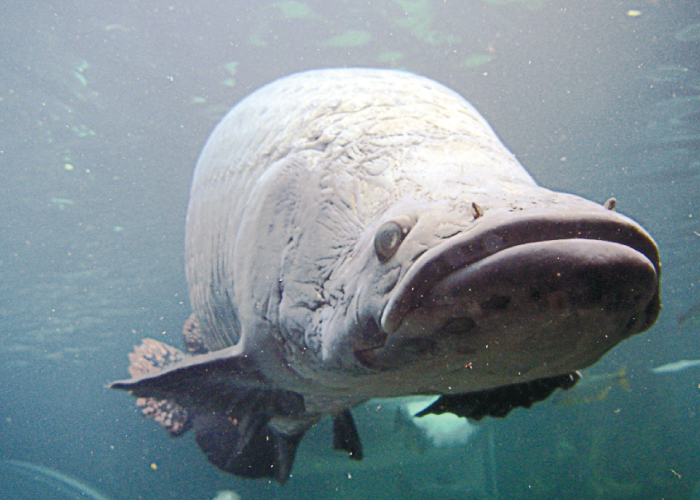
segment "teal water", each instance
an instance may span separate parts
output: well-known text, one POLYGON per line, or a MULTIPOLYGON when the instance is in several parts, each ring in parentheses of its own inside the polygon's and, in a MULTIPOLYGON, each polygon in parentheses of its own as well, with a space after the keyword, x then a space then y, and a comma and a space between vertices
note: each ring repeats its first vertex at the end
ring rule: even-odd
POLYGON ((700 368, 657 374, 650 369, 679 360, 700 358, 700 5, 694 0, 521 0, 389 0, 153 2, 38 2, 5 2, 0 26, 0 458, 35 464, 34 477, 6 467, 0 470, 0 498, 62 498, 61 477, 70 477, 110 499, 213 499, 219 491, 235 491, 242 499, 305 498, 691 499, 700 479, 699 438, 700 368), (438 447, 393 403, 371 402, 354 412, 365 447, 365 460, 356 464, 331 450, 330 423, 325 420, 303 441, 291 480, 283 487, 264 481, 247 481, 219 472, 200 454, 191 435, 172 440, 154 424, 141 418, 128 395, 105 389, 105 383, 126 376, 127 353, 144 335, 181 346, 181 327, 190 312, 183 269, 184 219, 192 168, 207 136, 220 117, 242 97, 277 77, 310 68, 364 66, 408 69, 454 88, 472 102, 540 184, 601 202, 616 196, 619 211, 636 219, 656 238, 663 258, 662 315, 653 329, 617 347, 585 375, 625 372, 624 381, 563 403, 545 402, 501 420, 485 420, 466 443, 438 447), (59 475, 41 481, 45 469, 59 475))

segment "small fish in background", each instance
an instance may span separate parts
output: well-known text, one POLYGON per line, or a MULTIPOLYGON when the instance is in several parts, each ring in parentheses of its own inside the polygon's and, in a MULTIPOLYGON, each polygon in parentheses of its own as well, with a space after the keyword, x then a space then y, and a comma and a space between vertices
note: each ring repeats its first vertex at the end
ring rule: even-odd
POLYGON ((700 358, 695 360, 681 360, 665 364, 652 369, 650 372, 660 374, 671 373, 675 373, 681 371, 691 368, 700 366, 700 358))
POLYGON ((678 321, 678 331, 681 331, 687 323, 697 324, 700 317, 700 301, 696 302, 696 303, 683 313, 676 316, 678 321))
POLYGON ((381 400, 383 405, 396 405, 393 428, 395 433, 402 437, 405 447, 424 455, 432 447, 438 447, 457 446, 465 444, 470 440, 479 427, 469 422, 467 418, 450 413, 445 413, 440 415, 430 414, 422 416, 416 416, 436 401, 438 397, 413 396, 409 397, 399 398, 394 401, 389 399, 381 400))
POLYGON ((231 490, 221 490, 223 491, 218 491, 216 496, 212 499, 215 500, 241 500, 241 496, 235 492, 231 490))
MULTIPOLYGON (((592 403, 604 400, 613 389, 619 388, 628 392, 632 391, 626 368, 622 367, 617 372, 600 374, 589 376, 584 375, 576 386, 569 390, 557 392, 550 400, 554 406, 569 406, 592 403)), ((678 361, 672 362, 654 368, 649 371, 655 374, 666 374, 679 372, 691 368, 700 367, 700 359, 690 360, 683 359, 678 361)))
POLYGON ((437 401, 438 397, 416 397, 412 398, 407 398, 401 406, 414 425, 423 431, 433 445, 439 447, 443 446, 460 445, 467 443, 479 427, 474 424, 469 422, 466 417, 461 417, 452 413, 448 412, 439 415, 433 414, 417 416, 424 410, 437 401))
POLYGON ((552 404, 556 406, 570 406, 593 403, 605 399, 612 390, 617 387, 628 392, 632 390, 627 377, 627 371, 625 367, 621 367, 617 372, 600 374, 588 376, 583 376, 577 385, 568 391, 561 391, 555 394, 552 399, 552 404))
POLYGON ((431 443, 426 432, 415 424, 411 415, 408 415, 404 408, 397 406, 394 414, 393 431, 397 438, 401 440, 405 449, 413 451, 421 455, 425 455, 431 446, 431 443))

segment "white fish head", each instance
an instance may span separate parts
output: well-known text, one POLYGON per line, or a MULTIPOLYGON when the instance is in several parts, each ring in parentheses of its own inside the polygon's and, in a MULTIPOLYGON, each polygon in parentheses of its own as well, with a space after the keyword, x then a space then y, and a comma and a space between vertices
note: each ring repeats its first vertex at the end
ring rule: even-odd
POLYGON ((400 205, 371 227, 372 241, 366 236, 358 241, 366 247, 346 263, 344 289, 347 299, 336 318, 329 317, 324 335, 323 356, 327 362, 348 366, 348 358, 371 373, 404 372, 421 380, 406 384, 423 393, 477 390, 561 374, 588 367, 619 342, 652 326, 660 310, 659 287, 660 267, 657 246, 643 228, 629 218, 584 199, 531 186, 526 199, 503 205, 482 196, 468 214, 456 201, 421 205, 414 209, 400 205), (464 376, 465 366, 479 368, 481 376, 464 376))

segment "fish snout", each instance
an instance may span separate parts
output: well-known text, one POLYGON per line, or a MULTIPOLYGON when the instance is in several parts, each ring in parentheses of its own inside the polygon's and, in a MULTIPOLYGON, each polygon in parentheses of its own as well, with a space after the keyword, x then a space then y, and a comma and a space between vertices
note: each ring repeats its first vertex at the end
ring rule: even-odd
MULTIPOLYGON (((389 336, 383 350, 387 355, 393 347, 411 356, 473 355, 487 348, 503 362, 529 369, 538 364, 561 363, 560 373, 589 366, 619 342, 650 327, 660 312, 659 286, 660 268, 657 247, 649 235, 633 220, 603 209, 588 213, 545 211, 487 218, 474 230, 457 235, 424 253, 403 277, 383 312, 380 327, 389 336)), ((396 363, 404 355, 390 355, 396 363)))
POLYGON ((616 325, 615 331, 620 340, 645 329, 651 317, 657 313, 652 306, 658 287, 658 277, 653 263, 643 254, 622 244, 596 240, 573 239, 529 243, 506 249, 451 274, 439 282, 421 301, 420 309, 434 312, 435 319, 444 318, 439 332, 450 334, 472 331, 481 324, 497 324, 515 326, 519 322, 539 323, 544 322, 567 324, 566 317, 576 317, 574 336, 608 328, 599 328, 597 322, 602 321, 616 325))
MULTIPOLYGON (((630 256, 622 247, 627 248, 646 258, 646 262, 652 264, 657 281, 654 291, 658 296, 658 281, 660 274, 658 250, 654 241, 638 224, 626 217, 611 211, 601 209, 596 212, 564 212, 556 210, 539 210, 518 214, 506 213, 491 217, 485 215, 482 222, 471 230, 457 235, 425 252, 411 267, 403 277, 383 311, 381 319, 381 329, 391 334, 397 330, 408 313, 421 305, 423 301, 440 282, 452 275, 466 275, 483 265, 483 261, 504 252, 501 256, 520 255, 516 260, 499 260, 499 265, 507 270, 517 265, 536 264, 541 269, 557 269, 561 272, 567 271, 567 267, 579 262, 586 251, 595 249, 598 263, 608 262, 611 276, 624 273, 625 256, 630 256), (588 244, 596 241, 602 243, 615 243, 620 246, 606 247, 588 244), (547 257, 532 260, 539 250, 547 257)), ((655 317, 646 326, 651 326, 655 317)))

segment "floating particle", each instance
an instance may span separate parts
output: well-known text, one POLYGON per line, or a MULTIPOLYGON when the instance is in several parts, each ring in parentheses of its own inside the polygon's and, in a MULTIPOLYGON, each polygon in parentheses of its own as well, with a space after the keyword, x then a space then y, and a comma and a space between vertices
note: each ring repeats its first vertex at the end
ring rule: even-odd
POLYGON ((301 2, 293 0, 282 0, 271 5, 278 8, 282 11, 283 16, 288 19, 296 19, 313 18, 315 15, 311 8, 301 2))
POLYGON ((353 47, 365 45, 367 43, 371 40, 371 35, 369 32, 361 30, 346 30, 343 34, 330 38, 321 44, 325 46, 340 47, 353 47))
POLYGON ((700 41, 700 23, 696 24, 692 24, 687 26, 674 34, 674 38, 679 41, 684 42, 696 42, 700 41))
POLYGON ((235 75, 237 70, 238 62, 234 61, 233 61, 223 65, 224 70, 231 75, 235 75))
POLYGON ((462 62, 462 66, 470 68, 479 66, 488 63, 493 60, 492 56, 488 54, 477 54, 467 58, 462 62))

